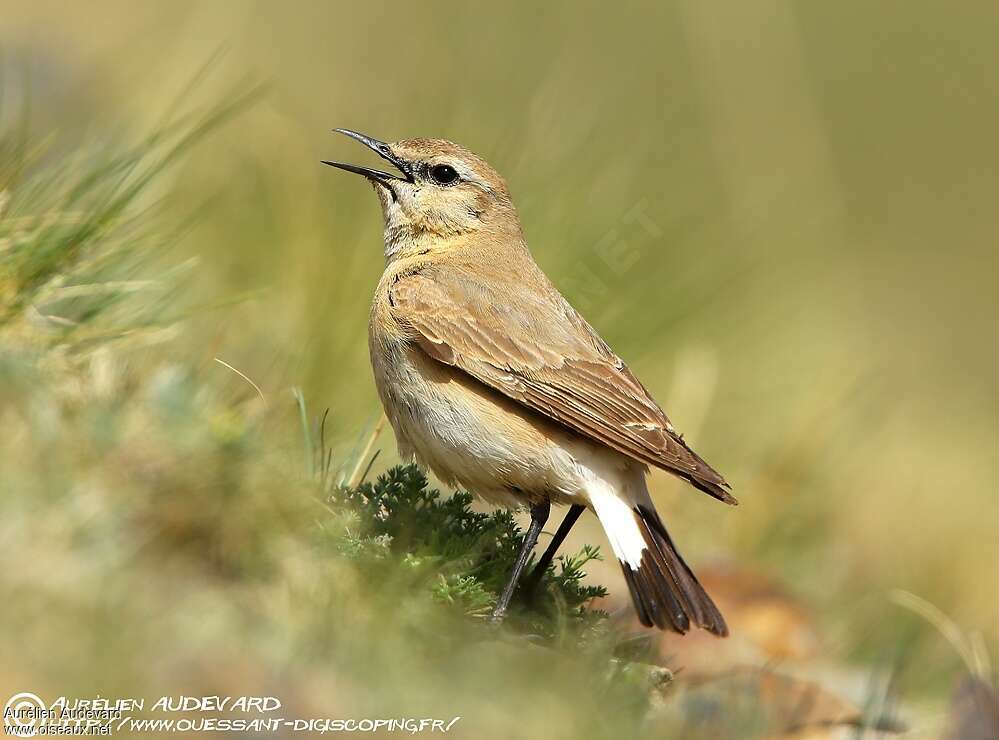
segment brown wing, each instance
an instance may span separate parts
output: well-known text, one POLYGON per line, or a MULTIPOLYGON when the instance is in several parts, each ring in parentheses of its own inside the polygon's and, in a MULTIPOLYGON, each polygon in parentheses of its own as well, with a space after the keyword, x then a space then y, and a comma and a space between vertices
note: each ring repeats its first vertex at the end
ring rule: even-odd
POLYGON ((388 289, 394 317, 411 330, 413 341, 434 360, 459 368, 484 384, 587 437, 640 461, 660 467, 692 483, 695 487, 727 503, 736 503, 724 479, 686 445, 666 416, 634 375, 560 295, 556 300, 521 290, 501 296, 488 286, 467 284, 418 274, 399 279, 388 289))

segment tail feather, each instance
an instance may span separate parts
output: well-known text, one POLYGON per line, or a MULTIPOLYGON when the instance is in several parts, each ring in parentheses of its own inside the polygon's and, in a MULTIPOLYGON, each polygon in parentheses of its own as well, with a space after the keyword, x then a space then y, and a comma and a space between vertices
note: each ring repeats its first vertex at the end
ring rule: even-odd
POLYGON ((621 566, 639 619, 644 626, 685 633, 694 625, 720 636, 727 636, 728 630, 722 615, 677 551, 647 493, 643 491, 638 503, 621 496, 612 487, 594 485, 589 492, 590 500, 621 566))
POLYGON ((676 549, 657 513, 643 506, 634 508, 635 519, 645 543, 638 569, 625 562, 621 563, 640 621, 646 626, 686 633, 692 623, 718 636, 727 636, 728 630, 723 617, 676 549))

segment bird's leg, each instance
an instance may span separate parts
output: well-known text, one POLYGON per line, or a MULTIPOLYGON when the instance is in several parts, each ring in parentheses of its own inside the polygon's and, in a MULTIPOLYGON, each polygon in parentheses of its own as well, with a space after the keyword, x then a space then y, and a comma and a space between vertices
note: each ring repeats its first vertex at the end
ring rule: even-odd
POLYGON ((524 591, 529 594, 534 591, 549 566, 552 562, 557 551, 586 507, 579 504, 574 504, 570 508, 543 555, 527 578, 524 585, 524 591))
POLYGON ((520 577, 529 557, 535 546, 541 531, 550 514, 550 504, 547 499, 531 506, 531 522, 526 533, 509 579, 493 611, 491 619, 494 623, 502 620, 515 590, 520 577))

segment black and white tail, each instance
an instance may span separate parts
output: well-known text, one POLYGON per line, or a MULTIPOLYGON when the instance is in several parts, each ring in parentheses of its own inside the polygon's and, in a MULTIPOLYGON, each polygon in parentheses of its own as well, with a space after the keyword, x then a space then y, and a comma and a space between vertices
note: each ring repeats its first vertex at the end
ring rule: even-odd
POLYGON ((620 563, 640 621, 645 626, 686 633, 693 624, 719 636, 727 636, 728 630, 723 617, 676 549, 661 519, 649 500, 647 504, 630 505, 616 496, 603 495, 590 498, 620 563))

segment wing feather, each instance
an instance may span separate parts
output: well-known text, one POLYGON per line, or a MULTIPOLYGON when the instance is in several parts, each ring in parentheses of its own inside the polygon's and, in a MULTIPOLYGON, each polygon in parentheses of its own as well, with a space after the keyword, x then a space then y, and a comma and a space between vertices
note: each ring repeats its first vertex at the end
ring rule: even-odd
POLYGON ((690 449, 637 378, 560 295, 557 301, 539 299, 532 305, 511 306, 484 286, 462 284, 437 276, 414 274, 397 280, 389 289, 393 315, 411 333, 413 341, 431 358, 460 369, 478 381, 581 434, 646 464, 657 466, 691 482, 697 488, 727 503, 736 503, 722 477, 690 449))

